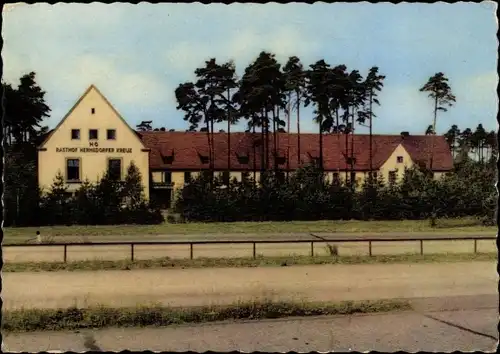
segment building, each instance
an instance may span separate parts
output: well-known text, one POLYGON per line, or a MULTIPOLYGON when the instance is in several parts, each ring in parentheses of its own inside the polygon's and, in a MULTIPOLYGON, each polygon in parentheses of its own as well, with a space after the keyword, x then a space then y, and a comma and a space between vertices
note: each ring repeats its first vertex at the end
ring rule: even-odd
MULTIPOLYGON (((146 195, 165 207, 169 206, 176 191, 180 189, 200 172, 209 170, 209 152, 206 132, 169 132, 159 131, 137 132, 133 130, 95 86, 90 86, 80 99, 39 147, 39 186, 46 189, 50 186, 57 171, 61 171, 69 186, 69 191, 75 191, 85 178, 96 182, 107 169, 118 179, 123 179, 128 165, 133 161, 142 173, 146 195)), ((395 181, 402 177, 405 168, 415 165, 429 167, 432 148, 434 143, 433 171, 436 178, 454 168, 451 151, 443 136, 417 136, 402 134, 398 135, 373 135, 372 167, 374 172, 382 175, 386 181, 395 181)), ((226 174, 229 169, 229 177, 241 180, 243 176, 256 174, 257 181, 260 176, 262 139, 260 134, 230 133, 230 146, 228 150, 228 133, 214 133, 214 171, 218 174, 226 174)), ((351 148, 355 159, 353 177, 361 184, 370 171, 369 135, 355 135, 351 146, 351 136, 328 134, 323 136, 323 165, 328 180, 352 175, 345 156, 351 156, 351 148)), ((276 162, 281 172, 291 172, 299 166, 298 135, 294 134, 278 133, 276 162)), ((319 140, 317 134, 300 134, 300 164, 315 162, 319 159, 319 140)), ((274 155, 274 138, 269 136, 269 153, 274 155)), ((274 168, 274 156, 270 156, 269 168, 274 168)))

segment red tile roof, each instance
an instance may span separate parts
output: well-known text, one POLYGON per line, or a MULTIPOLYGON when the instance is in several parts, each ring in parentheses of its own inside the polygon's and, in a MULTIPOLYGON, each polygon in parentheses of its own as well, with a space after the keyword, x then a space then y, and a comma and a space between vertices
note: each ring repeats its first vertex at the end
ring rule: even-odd
MULTIPOLYGON (((210 168, 208 162, 203 164, 200 156, 209 156, 207 134, 203 132, 137 132, 146 147, 151 149, 150 158, 150 169, 155 170, 161 169, 180 170, 197 170, 210 168), (171 161, 167 161, 169 154, 171 161)), ((373 164, 374 170, 380 168, 393 152, 398 145, 402 144, 414 162, 429 166, 432 143, 432 136, 373 135, 373 164)), ((230 139, 231 149, 230 153, 231 165, 231 170, 252 170, 254 165, 253 156, 253 145, 256 144, 256 166, 259 171, 261 158, 260 149, 261 135, 248 133, 231 133, 230 139), (237 156, 248 156, 248 164, 237 156)), ((346 161, 344 157, 346 153, 345 135, 328 134, 323 136, 323 151, 324 169, 332 171, 346 169, 346 161)), ((434 143, 435 147, 433 167, 433 171, 449 171, 454 167, 450 149, 443 136, 435 136, 434 143)), ((278 133, 278 139, 279 156, 286 157, 288 148, 290 157, 289 165, 291 170, 298 168, 297 157, 298 151, 297 134, 278 133)), ((354 142, 355 170, 360 171, 369 170, 369 135, 354 135, 354 142)), ((304 164, 311 162, 311 158, 319 157, 319 139, 318 134, 300 134, 301 159, 304 164)), ((227 133, 214 133, 215 157, 215 170, 227 170, 227 133)), ((273 168, 273 135, 269 134, 269 167, 273 168)), ((287 163, 279 165, 281 169, 286 169, 287 163)), ((351 149, 351 140, 349 135, 348 142, 351 149)))

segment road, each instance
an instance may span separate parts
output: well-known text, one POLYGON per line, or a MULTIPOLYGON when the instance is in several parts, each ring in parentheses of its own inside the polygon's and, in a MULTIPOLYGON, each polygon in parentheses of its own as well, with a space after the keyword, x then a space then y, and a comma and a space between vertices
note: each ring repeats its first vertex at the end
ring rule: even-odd
POLYGON ((227 268, 122 270, 90 272, 37 272, 3 273, 3 309, 34 308, 55 308, 77 306, 103 305, 120 307, 156 303, 175 306, 190 306, 233 303, 237 301, 260 299, 277 300, 341 301, 346 300, 367 300, 404 298, 497 295, 498 275, 496 271, 496 262, 458 262, 454 263, 400 264, 320 265, 283 267, 227 268))
MULTIPOLYGON (((315 241, 313 251, 315 255, 329 255, 327 243, 321 241, 325 239, 334 240, 344 239, 357 240, 364 240, 369 238, 390 239, 397 239, 413 237, 424 238, 423 249, 424 254, 435 253, 474 253, 474 240, 448 240, 444 241, 432 240, 437 237, 452 238, 466 237, 453 235, 407 234, 384 234, 380 235, 368 234, 313 234, 269 234, 222 234, 220 235, 179 235, 147 237, 141 241, 154 241, 167 240, 176 242, 218 240, 222 241, 247 240, 253 241, 266 240, 296 240, 315 241)), ((5 262, 59 262, 64 260, 63 246, 21 247, 3 246, 3 256, 5 262)), ((108 246, 67 246, 67 261, 75 261, 99 259, 104 260, 116 260, 131 259, 131 245, 112 245, 108 246)), ((227 258, 244 257, 253 257, 253 246, 251 242, 245 244, 235 244, 193 245, 193 257, 227 258)), ((166 257, 175 258, 190 258, 190 245, 134 245, 134 259, 149 259, 166 257)), ((311 243, 305 243, 296 243, 256 244, 256 255, 272 257, 299 255, 311 255, 311 243)), ((382 242, 372 242, 372 255, 394 255, 408 253, 417 253, 421 251, 419 241, 386 241, 382 242)), ((369 255, 369 242, 335 242, 339 255, 369 255)), ((476 244, 476 252, 496 252, 495 240, 478 240, 476 244)), ((108 237, 98 240, 109 242, 119 240, 120 236, 108 237)), ((126 238, 127 242, 140 241, 136 238, 132 239, 126 238)))
POLYGON ((294 351, 298 352, 365 351, 393 352, 398 351, 412 352, 423 351, 435 352, 470 351, 495 351, 498 334, 496 329, 498 322, 498 297, 487 301, 489 308, 469 306, 462 310, 431 312, 413 312, 344 316, 332 316, 255 321, 224 322, 196 325, 185 325, 155 328, 115 328, 66 332, 3 333, 7 350, 34 352, 53 350, 80 352, 89 350, 100 351, 120 351, 125 350, 140 351, 149 350, 156 351, 195 352, 216 351, 220 352, 239 351, 283 352, 294 351))

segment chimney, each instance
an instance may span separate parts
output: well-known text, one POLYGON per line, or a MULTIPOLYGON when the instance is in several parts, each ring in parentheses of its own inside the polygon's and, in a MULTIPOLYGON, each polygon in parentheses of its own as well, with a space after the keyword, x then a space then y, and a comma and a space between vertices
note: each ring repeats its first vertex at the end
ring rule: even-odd
POLYGON ((409 136, 410 135, 408 131, 405 131, 401 132, 401 136, 404 140, 404 138, 409 136))

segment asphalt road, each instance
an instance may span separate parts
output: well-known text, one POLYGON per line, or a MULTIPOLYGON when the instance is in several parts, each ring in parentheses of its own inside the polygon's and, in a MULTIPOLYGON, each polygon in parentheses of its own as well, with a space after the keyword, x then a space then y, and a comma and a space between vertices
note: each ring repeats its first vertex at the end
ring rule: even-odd
POLYGON ((497 295, 498 276, 495 261, 485 262, 472 262, 405 264, 316 265, 285 267, 227 268, 176 269, 163 269, 61 272, 35 272, 3 273, 2 297, 4 310, 24 308, 55 308, 77 306, 103 305, 120 307, 154 303, 173 306, 193 306, 217 304, 229 304, 239 301, 248 301, 258 299, 276 300, 309 301, 375 300, 379 299, 497 295))
POLYGON ((215 351, 221 352, 238 351, 286 352, 290 351, 305 352, 317 351, 321 352, 340 351, 373 351, 386 352, 405 351, 409 352, 426 351, 432 352, 473 351, 495 351, 497 340, 498 309, 495 305, 497 298, 487 300, 489 308, 482 307, 475 309, 470 306, 463 310, 431 312, 414 312, 344 316, 332 316, 253 321, 224 322, 196 325, 185 325, 155 328, 114 328, 65 332, 3 333, 7 350, 14 351, 36 352, 49 350, 72 351, 120 351, 124 350, 141 351, 147 350, 158 351, 192 351, 196 352, 215 351))

